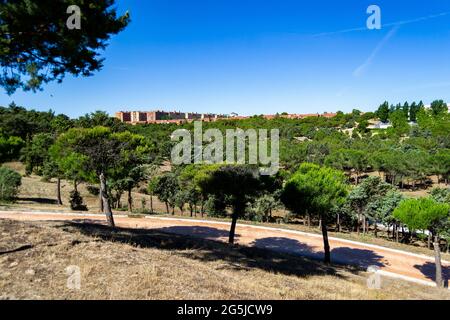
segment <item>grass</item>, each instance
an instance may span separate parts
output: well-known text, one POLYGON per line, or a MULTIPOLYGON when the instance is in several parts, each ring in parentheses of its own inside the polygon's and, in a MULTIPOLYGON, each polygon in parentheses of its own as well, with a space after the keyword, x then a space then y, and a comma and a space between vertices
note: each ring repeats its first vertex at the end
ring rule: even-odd
POLYGON ((381 290, 369 290, 366 285, 367 274, 351 267, 329 267, 315 261, 254 248, 236 246, 232 247, 222 243, 164 233, 157 230, 118 229, 113 231, 104 226, 63 222, 22 222, 0 219, 0 298, 7 299, 258 299, 450 299, 450 292, 391 279, 383 278, 381 290), (66 287, 67 279, 66 268, 73 265, 78 266, 81 272, 81 290, 71 290, 66 287))
MULTIPOLYGON (((17 203, 0 204, 0 209, 9 210, 36 210, 54 212, 73 212, 68 208, 69 198, 69 193, 73 188, 72 183, 63 180, 61 184, 62 190, 63 206, 58 206, 55 201, 56 187, 56 181, 44 182, 39 176, 31 175, 32 176, 22 178, 22 185, 17 203)), ((434 252, 426 247, 425 242, 418 241, 411 245, 403 244, 388 240, 385 233, 379 232, 380 237, 375 238, 373 234, 369 233, 365 235, 353 233, 338 233, 331 230, 329 236, 339 238, 367 243, 429 256, 433 256, 434 252)), ((308 227, 301 224, 288 224, 260 223, 240 220, 238 224, 260 225, 320 234, 320 229, 313 227, 308 227)), ((78 188, 90 213, 99 213, 99 208, 98 197, 92 195, 88 192, 85 184, 80 184, 78 188)), ((139 211, 142 205, 142 199, 145 199, 147 210, 149 209, 150 203, 150 196, 137 192, 133 192, 133 206, 139 211)), ((171 215, 163 214, 166 210, 165 205, 153 197, 154 210, 162 216, 174 217, 171 215)), ((24 174, 24 167, 21 163, 13 162, 5 165, 23 174, 24 174)), ((139 218, 143 215, 139 213, 130 213, 126 211, 115 211, 119 214, 129 214, 130 217, 139 218)), ((186 211, 183 216, 177 207, 175 211, 175 216, 190 219, 188 211, 186 211)), ((222 219, 207 217, 202 218, 198 216, 191 219, 204 219, 229 222, 229 219, 222 219)), ((446 253, 442 253, 442 259, 450 261, 450 254, 446 253)), ((278 212, 274 214, 283 216, 284 212, 278 212)))

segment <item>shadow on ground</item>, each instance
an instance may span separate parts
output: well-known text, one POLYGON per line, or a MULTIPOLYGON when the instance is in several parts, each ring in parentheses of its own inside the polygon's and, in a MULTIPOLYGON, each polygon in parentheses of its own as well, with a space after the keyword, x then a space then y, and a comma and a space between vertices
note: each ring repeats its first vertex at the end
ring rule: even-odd
MULTIPOLYGON (((431 262, 426 262, 425 264, 421 265, 415 265, 414 267, 417 269, 424 275, 429 279, 433 281, 436 281, 435 272, 436 268, 435 267, 435 263, 431 262)), ((444 284, 445 287, 449 287, 450 275, 450 267, 442 266, 442 269, 444 284)))
MULTIPOLYGON (((215 239, 224 238, 228 239, 229 233, 227 230, 223 230, 209 227, 197 226, 174 226, 168 227, 158 229, 159 231, 169 233, 173 233, 181 235, 185 235, 197 237, 205 239, 215 239)), ((235 234, 236 241, 240 236, 239 234, 235 234)))
MULTIPOLYGON (((206 261, 224 261, 223 265, 216 268, 221 269, 247 270, 257 268, 271 272, 302 277, 307 277, 315 275, 333 275, 339 277, 344 277, 336 267, 327 266, 318 261, 314 261, 298 256, 271 251, 275 248, 261 248, 235 245, 231 246, 223 242, 201 239, 191 236, 177 234, 173 232, 191 232, 198 235, 208 235, 209 239, 219 238, 229 235, 227 231, 206 227, 175 227, 156 229, 117 228, 113 230, 106 226, 98 224, 85 223, 67 222, 56 226, 67 232, 76 232, 105 241, 119 242, 143 248, 151 248, 171 251, 178 255, 197 260, 206 261)), ((289 240, 282 238, 275 242, 275 246, 281 246, 289 240)), ((357 272, 359 269, 346 268, 347 271, 357 272)), ((268 239, 261 239, 261 244, 268 243, 268 239)), ((301 250, 309 250, 304 244, 301 250)), ((298 241, 290 245, 299 245, 298 241)))
MULTIPOLYGON (((272 250, 302 256, 321 261, 323 259, 324 255, 323 251, 318 251, 308 245, 293 239, 281 237, 270 237, 266 238, 258 239, 251 244, 255 247, 272 250)), ((383 257, 370 250, 349 248, 347 247, 339 247, 331 250, 331 258, 332 262, 344 265, 348 265, 357 266, 366 271, 369 266, 374 266, 381 267, 385 265, 383 262, 383 257)))
POLYGON ((54 199, 44 198, 36 198, 22 197, 17 199, 20 202, 28 202, 42 204, 52 204, 56 205, 57 203, 58 202, 54 199))
POLYGON ((349 264, 358 266, 366 270, 371 266, 382 267, 386 265, 383 261, 383 257, 371 250, 365 249, 358 249, 346 247, 340 247, 331 250, 331 256, 333 261, 337 263, 344 264, 349 264))
POLYGON ((250 244, 254 247, 271 250, 274 250, 278 252, 282 252, 311 258, 316 259, 323 259, 323 253, 315 251, 312 247, 306 244, 302 243, 297 240, 283 237, 269 237, 265 238, 258 239, 250 244))

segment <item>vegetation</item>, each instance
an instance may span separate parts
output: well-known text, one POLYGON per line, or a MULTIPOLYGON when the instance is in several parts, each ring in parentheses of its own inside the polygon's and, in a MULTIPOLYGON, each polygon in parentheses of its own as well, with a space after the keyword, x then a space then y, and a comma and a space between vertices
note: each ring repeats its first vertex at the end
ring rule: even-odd
POLYGON ((434 238, 435 259, 436 273, 436 283, 439 288, 444 286, 442 271, 440 245, 439 241, 441 233, 447 232, 450 225, 450 205, 436 202, 436 201, 430 198, 421 198, 419 199, 409 199, 402 201, 398 207, 394 211, 393 216, 406 225, 407 225, 410 231, 421 230, 427 230, 434 238))
MULTIPOLYGON (((150 202, 142 202, 141 212, 147 212, 145 206, 150 205, 149 212, 154 213, 153 195, 165 204, 166 213, 187 212, 192 216, 199 214, 232 219, 228 241, 233 242, 237 219, 267 222, 281 222, 273 216, 282 211, 284 223, 302 221, 307 226, 319 226, 324 238, 325 252, 329 251, 326 241, 328 231, 373 233, 375 237, 385 232, 391 240, 407 244, 421 242, 426 239, 421 232, 431 226, 423 226, 416 232, 408 224, 393 213, 407 194, 426 194, 433 184, 441 188, 431 191, 431 196, 440 203, 448 203, 448 187, 450 172, 450 116, 438 99, 431 109, 425 109, 422 102, 405 103, 394 106, 385 103, 374 113, 355 110, 348 114, 340 112, 333 118, 313 117, 298 120, 285 118, 281 114, 270 121, 259 116, 241 120, 222 120, 203 124, 204 129, 215 128, 223 132, 228 129, 280 129, 280 161, 282 170, 273 177, 258 176, 252 166, 213 164, 173 166, 168 162, 173 144, 169 136, 178 128, 193 130, 193 124, 141 125, 129 126, 99 111, 74 119, 48 112, 29 111, 13 104, 0 108, 0 141, 1 161, 20 160, 26 164, 27 172, 40 175, 44 180, 56 179, 56 199, 60 204, 60 180, 71 181, 73 192, 72 200, 68 204, 73 208, 83 206, 79 183, 86 183, 99 198, 100 210, 106 214, 110 225, 114 226, 113 209, 134 211, 132 193, 144 190, 150 197, 150 202), (373 129, 369 126, 377 120, 390 121, 393 127, 386 130, 373 129), (127 208, 122 208, 121 197, 127 195, 127 208)), ((449 250, 450 229, 445 223, 439 231, 437 242, 440 250, 449 250)))
POLYGON ((8 168, 4 167, 0 167, 0 201, 10 201, 14 200, 17 195, 19 186, 21 185, 21 178, 20 174, 8 168))
POLYGON ((35 91, 41 89, 43 84, 53 81, 61 82, 66 74, 89 76, 102 68, 102 60, 99 56, 99 50, 105 49, 107 42, 111 36, 123 30, 129 22, 129 14, 118 17, 114 8, 115 0, 93 2, 86 6, 84 1, 74 1, 70 0, 50 1, 23 0, 19 1, 0 1, 0 31, 2 35, 0 39, 0 64, 1 68, 0 79, 0 84, 8 94, 14 93, 18 88, 35 91), (82 12, 80 19, 80 27, 82 31, 69 29, 66 24, 69 15, 62 15, 70 5, 78 5, 82 12))
POLYGON ((324 259, 325 263, 331 263, 327 225, 333 221, 333 209, 343 204, 347 193, 346 177, 342 172, 329 168, 317 166, 319 165, 305 163, 301 165, 299 169, 287 182, 284 188, 282 196, 282 200, 286 207, 296 213, 304 211, 316 216, 320 221, 324 245, 324 259))

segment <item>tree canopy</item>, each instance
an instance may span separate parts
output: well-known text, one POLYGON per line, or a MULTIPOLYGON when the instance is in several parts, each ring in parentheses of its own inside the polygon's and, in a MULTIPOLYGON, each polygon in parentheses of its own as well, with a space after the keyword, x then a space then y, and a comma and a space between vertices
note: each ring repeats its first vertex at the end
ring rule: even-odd
POLYGON ((2 0, 0 4, 0 65, 1 69, 0 78, 0 84, 8 94, 12 94, 19 88, 36 91, 42 89, 42 85, 51 81, 61 82, 67 73, 77 76, 89 76, 102 68, 103 60, 100 56, 100 50, 105 49, 111 36, 120 32, 127 26, 130 20, 128 12, 119 17, 114 6, 115 0, 110 0, 89 2, 82 0, 26 0, 12 1, 2 0), (81 10, 81 30, 69 29, 66 23, 69 18, 67 13, 68 7, 76 4, 81 10))

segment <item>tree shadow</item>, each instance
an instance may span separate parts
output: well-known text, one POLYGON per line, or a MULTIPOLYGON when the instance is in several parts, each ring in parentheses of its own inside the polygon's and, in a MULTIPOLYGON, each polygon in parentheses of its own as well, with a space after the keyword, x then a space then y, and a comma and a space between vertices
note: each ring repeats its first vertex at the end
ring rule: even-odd
MULTIPOLYGON (((427 262, 421 265, 416 265, 413 267, 419 270, 419 271, 429 279, 435 282, 436 280, 436 276, 435 271, 436 273, 435 263, 431 262, 427 262)), ((444 266, 442 266, 442 272, 443 276, 444 284, 445 287, 449 287, 450 275, 450 267, 444 266)))
POLYGON ((30 202, 42 204, 57 204, 57 200, 56 199, 42 198, 34 198, 24 197, 20 197, 16 199, 17 201, 30 202))
MULTIPOLYGON (((198 226, 173 226, 171 227, 166 227, 158 229, 159 231, 167 233, 174 233, 176 234, 197 237, 204 239, 209 239, 228 238, 229 234, 229 231, 210 227, 198 226)), ((235 240, 241 236, 239 234, 235 234, 235 240)))
MULTIPOLYGON (((324 257, 324 252, 314 250, 314 248, 308 245, 293 239, 281 237, 268 237, 270 238, 257 239, 251 244, 255 247, 291 254, 297 255, 313 259, 322 261, 324 257)), ((366 271, 369 266, 374 266, 381 267, 385 265, 382 261, 383 257, 370 250, 349 248, 347 247, 339 247, 331 250, 331 259, 333 263, 344 265, 350 265, 359 267, 366 271)))
POLYGON ((369 266, 373 266, 382 267, 386 265, 383 261, 383 257, 371 250, 365 249, 358 249, 346 247, 339 247, 331 250, 331 258, 333 262, 341 264, 348 264, 358 266, 366 270, 369 266))
MULTIPOLYGON (((201 233, 217 239, 223 236, 229 232, 213 228, 196 227, 197 236, 192 236, 189 227, 172 227, 157 229, 112 228, 96 223, 67 221, 55 226, 67 232, 76 233, 106 241, 123 243, 142 248, 150 248, 170 251, 177 255, 196 260, 207 262, 223 262, 215 269, 248 270, 256 268, 267 271, 288 275, 294 275, 300 277, 306 277, 314 275, 333 275, 339 277, 345 277, 338 268, 325 265, 320 262, 306 259, 300 256, 278 252, 263 247, 231 245, 210 239, 199 238, 201 233), (189 236, 174 232, 189 232, 189 236)), ((281 245, 283 241, 276 242, 281 245)))
POLYGON ((313 250, 313 247, 293 239, 282 237, 269 237, 265 238, 257 239, 250 244, 255 247, 280 252, 302 256, 319 260, 323 258, 323 253, 313 250))

